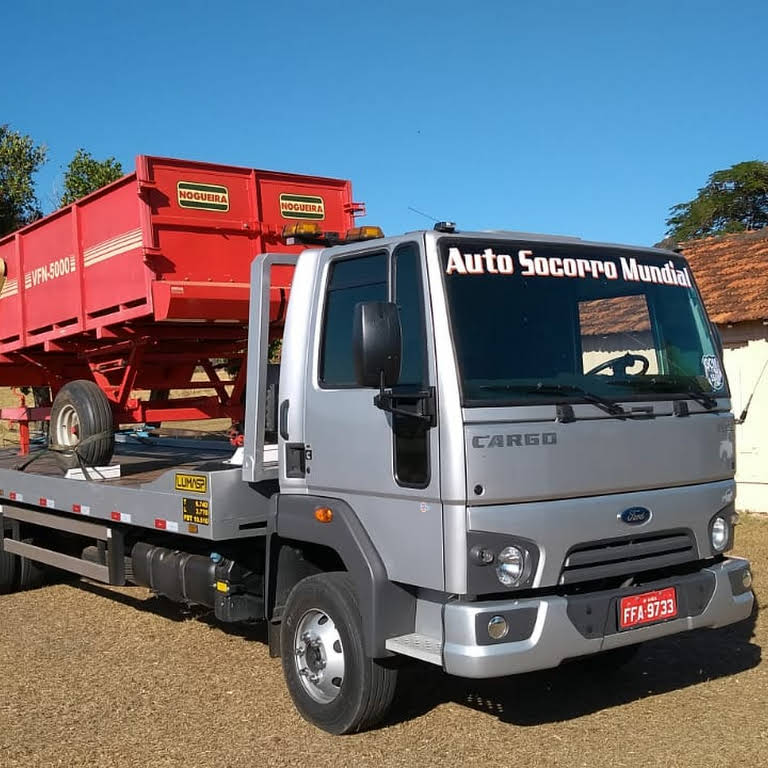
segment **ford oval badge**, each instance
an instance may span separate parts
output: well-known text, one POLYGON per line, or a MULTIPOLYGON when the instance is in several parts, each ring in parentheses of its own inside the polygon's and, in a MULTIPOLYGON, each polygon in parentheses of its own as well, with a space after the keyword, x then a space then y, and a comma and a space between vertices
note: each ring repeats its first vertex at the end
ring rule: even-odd
POLYGON ((624 511, 619 514, 619 518, 625 523, 629 525, 641 525, 651 520, 652 512, 647 508, 639 506, 635 506, 624 510, 624 511))

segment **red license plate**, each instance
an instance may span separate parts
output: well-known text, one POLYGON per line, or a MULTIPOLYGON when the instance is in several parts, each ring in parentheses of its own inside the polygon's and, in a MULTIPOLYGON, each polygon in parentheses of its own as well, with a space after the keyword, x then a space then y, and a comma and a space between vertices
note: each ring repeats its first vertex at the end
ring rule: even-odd
POLYGON ((619 629, 623 630, 664 621, 676 617, 678 612, 675 587, 670 587, 664 589, 626 597, 620 599, 619 612, 619 629))

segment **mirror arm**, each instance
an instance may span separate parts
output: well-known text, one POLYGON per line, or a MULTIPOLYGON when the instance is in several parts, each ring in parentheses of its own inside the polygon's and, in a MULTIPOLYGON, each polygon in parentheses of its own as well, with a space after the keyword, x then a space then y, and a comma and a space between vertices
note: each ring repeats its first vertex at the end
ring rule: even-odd
POLYGON ((434 405, 434 388, 430 387, 428 390, 401 396, 408 397, 419 401, 419 411, 410 411, 397 407, 392 403, 398 396, 390 390, 386 390, 384 386, 384 376, 382 371, 379 392, 374 398, 374 406, 391 414, 422 421, 429 427, 436 427, 436 415, 434 405))

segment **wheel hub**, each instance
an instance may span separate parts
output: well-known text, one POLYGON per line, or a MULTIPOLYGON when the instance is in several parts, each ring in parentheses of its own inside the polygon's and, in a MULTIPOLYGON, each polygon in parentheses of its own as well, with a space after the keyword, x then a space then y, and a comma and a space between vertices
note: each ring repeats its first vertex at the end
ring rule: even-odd
POLYGON ((299 679, 306 692, 318 703, 331 703, 339 694, 343 680, 345 665, 344 654, 340 636, 335 624, 327 614, 320 610, 314 609, 305 613, 297 625, 295 635, 295 664, 299 679))
POLYGON ((76 409, 70 404, 66 404, 59 410, 54 428, 54 434, 57 444, 66 447, 75 447, 80 441, 80 421, 76 409))

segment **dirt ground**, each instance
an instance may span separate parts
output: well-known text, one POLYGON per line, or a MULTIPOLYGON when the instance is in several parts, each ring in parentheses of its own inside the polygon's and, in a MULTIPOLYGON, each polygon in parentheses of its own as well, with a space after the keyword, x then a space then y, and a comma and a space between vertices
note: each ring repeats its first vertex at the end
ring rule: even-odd
POLYGON ((246 768, 265 765, 358 766, 604 766, 768 766, 768 664, 761 660, 761 648, 768 640, 764 584, 768 574, 768 519, 746 516, 737 530, 737 551, 752 558, 761 612, 741 625, 647 643, 630 666, 597 675, 582 664, 500 680, 479 682, 449 678, 433 667, 415 665, 403 671, 391 721, 375 732, 335 738, 313 729, 295 713, 283 684, 279 660, 269 659, 262 633, 219 628, 203 613, 184 610, 139 588, 112 589, 85 582, 49 586, 25 593, 0 597, 0 764, 1 768, 151 766, 246 768))

